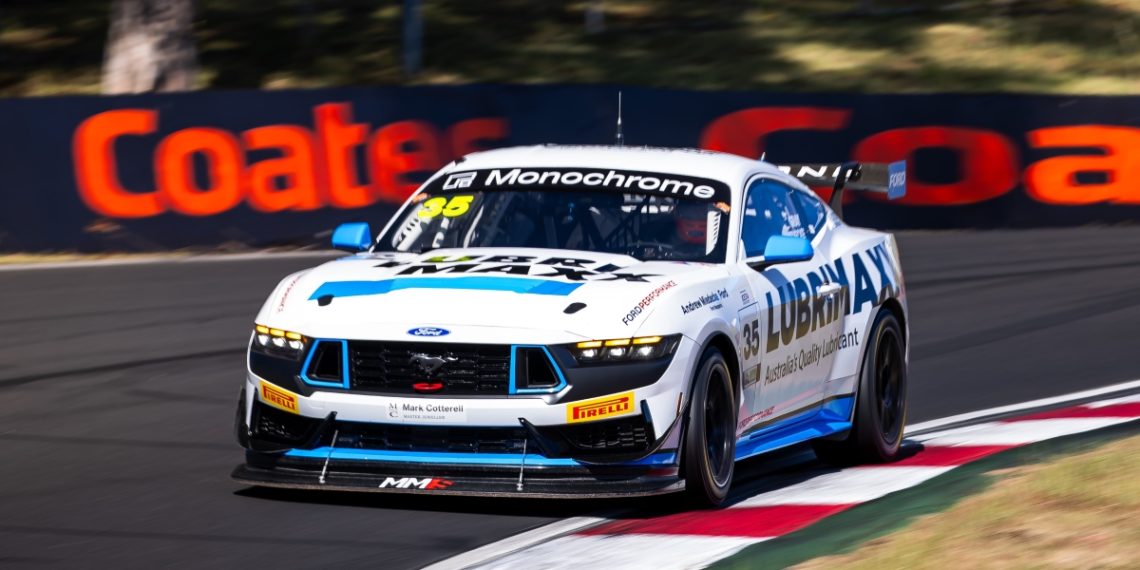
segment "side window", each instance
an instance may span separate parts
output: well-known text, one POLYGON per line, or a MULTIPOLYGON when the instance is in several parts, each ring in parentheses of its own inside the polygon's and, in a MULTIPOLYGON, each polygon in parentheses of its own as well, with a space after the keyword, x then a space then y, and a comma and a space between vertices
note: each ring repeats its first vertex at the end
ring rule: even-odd
POLYGON ((742 225, 742 237, 747 257, 761 256, 769 238, 778 235, 794 237, 807 237, 798 212, 792 201, 789 188, 777 182, 764 178, 751 184, 747 189, 742 225))
POLYGON ((812 240, 822 228, 826 220, 826 210, 818 198, 805 192, 799 191, 792 191, 791 194, 802 215, 801 220, 808 238, 812 240))

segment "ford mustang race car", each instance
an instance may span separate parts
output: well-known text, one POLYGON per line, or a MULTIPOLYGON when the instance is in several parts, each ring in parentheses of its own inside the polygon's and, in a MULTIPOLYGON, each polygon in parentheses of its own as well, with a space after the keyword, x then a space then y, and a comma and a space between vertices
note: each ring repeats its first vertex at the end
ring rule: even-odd
POLYGON ((247 455, 232 477, 245 484, 296 488, 533 497, 624 496, 685 491, 697 505, 720 505, 730 488, 736 461, 809 440, 820 457, 830 462, 889 461, 898 453, 905 422, 908 348, 907 305, 896 241, 890 234, 847 226, 841 218, 843 188, 900 195, 905 191, 905 164, 776 165, 709 151, 620 147, 533 146, 474 153, 446 166, 420 187, 377 235, 364 223, 341 224, 332 235, 333 246, 355 253, 283 278, 255 318, 236 420, 236 434, 247 455), (834 188, 828 205, 808 185, 834 188))

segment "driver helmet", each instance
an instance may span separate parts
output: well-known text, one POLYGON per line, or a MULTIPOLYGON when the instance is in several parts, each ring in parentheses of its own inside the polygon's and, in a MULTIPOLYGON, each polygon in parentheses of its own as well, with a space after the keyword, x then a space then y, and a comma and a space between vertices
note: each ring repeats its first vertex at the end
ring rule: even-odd
POLYGON ((682 242, 692 244, 705 244, 707 239, 708 207, 705 203, 689 201, 680 201, 674 210, 674 219, 677 235, 682 242))

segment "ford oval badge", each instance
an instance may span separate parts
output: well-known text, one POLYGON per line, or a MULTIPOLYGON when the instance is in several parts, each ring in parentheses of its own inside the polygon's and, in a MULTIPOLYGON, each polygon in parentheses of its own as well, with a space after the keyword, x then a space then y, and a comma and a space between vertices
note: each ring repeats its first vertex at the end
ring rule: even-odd
POLYGON ((409 335, 420 337, 438 337, 447 335, 451 332, 446 329, 434 327, 417 327, 407 331, 409 335))

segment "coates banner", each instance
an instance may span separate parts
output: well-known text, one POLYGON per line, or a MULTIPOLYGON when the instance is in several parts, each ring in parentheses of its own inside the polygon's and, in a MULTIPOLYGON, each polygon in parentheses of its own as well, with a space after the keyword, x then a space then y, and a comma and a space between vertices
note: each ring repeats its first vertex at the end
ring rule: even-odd
MULTIPOLYGON (((604 144, 613 141, 619 87, 607 86, 486 86, 328 89, 297 91, 208 92, 118 97, 68 97, 0 100, 0 250, 151 250, 192 246, 265 245, 313 242, 343 221, 370 221, 376 229, 433 171, 465 153, 504 146, 541 143, 604 144)), ((624 134, 627 145, 703 147, 781 163, 908 160, 908 195, 895 203, 851 192, 845 211, 851 223, 884 228, 975 228, 1030 227, 1133 221, 1140 211, 1140 97, 1073 97, 1001 95, 871 95, 704 92, 624 88, 624 134)))

